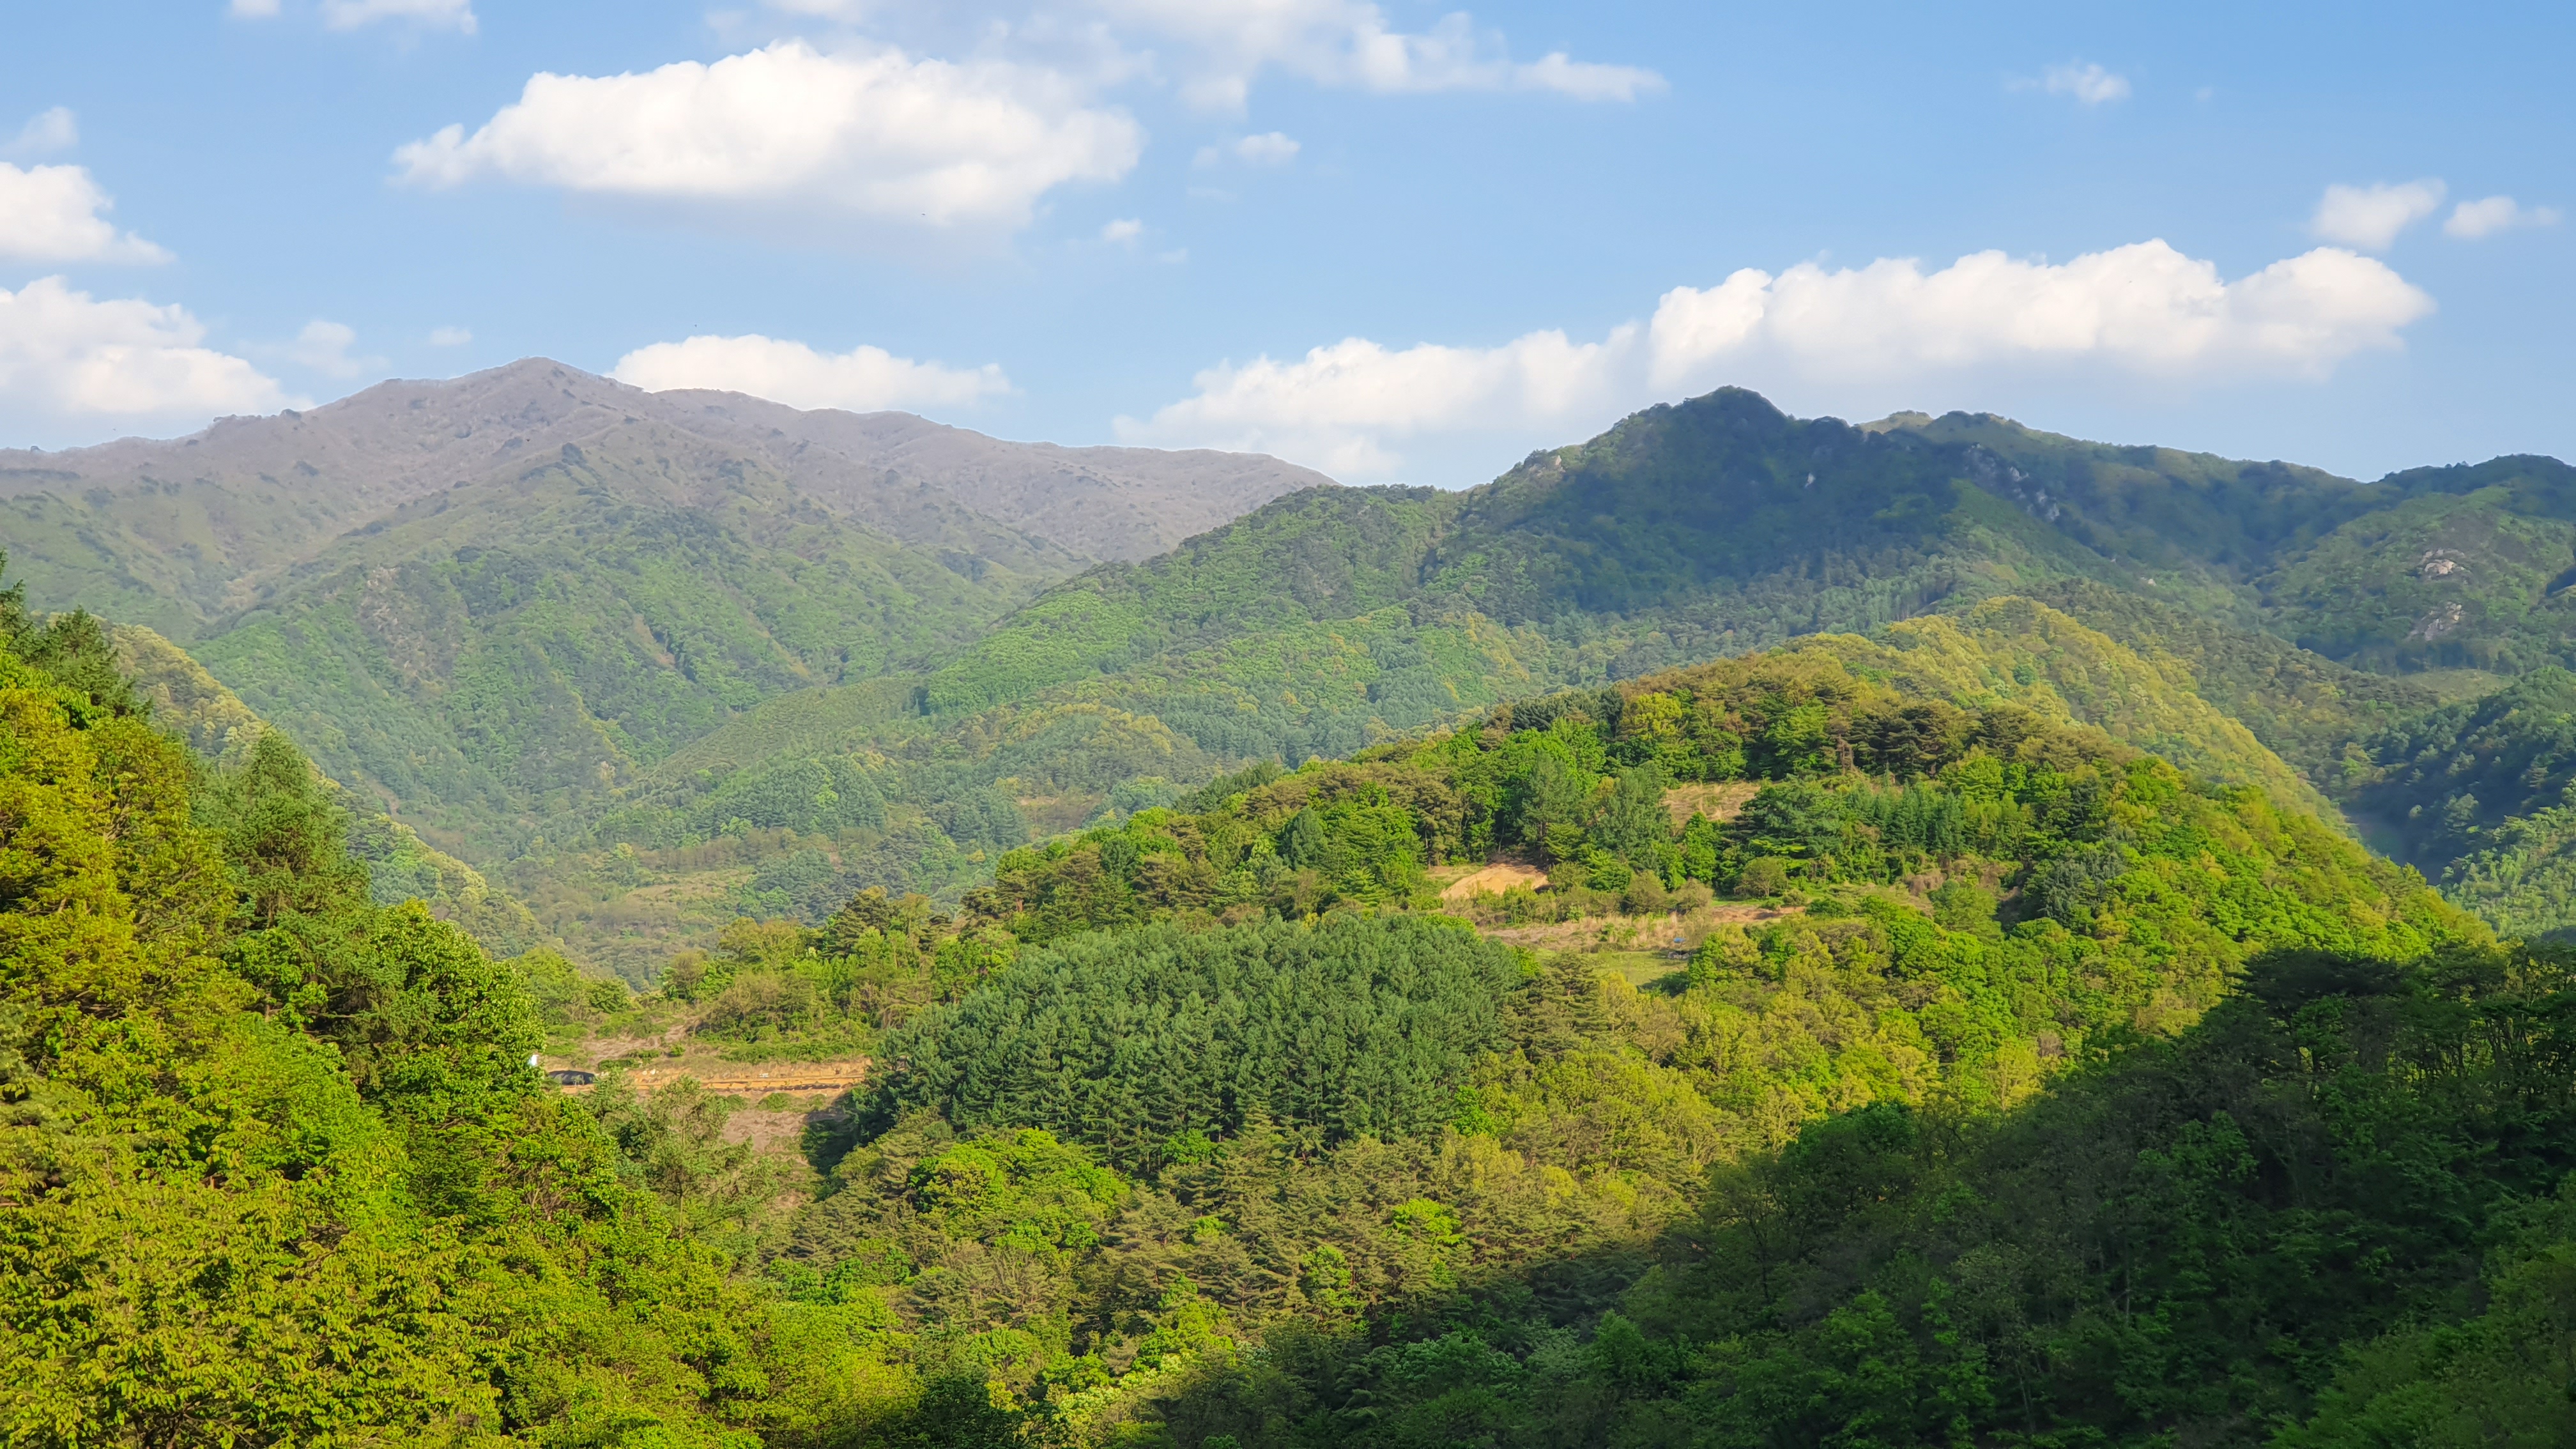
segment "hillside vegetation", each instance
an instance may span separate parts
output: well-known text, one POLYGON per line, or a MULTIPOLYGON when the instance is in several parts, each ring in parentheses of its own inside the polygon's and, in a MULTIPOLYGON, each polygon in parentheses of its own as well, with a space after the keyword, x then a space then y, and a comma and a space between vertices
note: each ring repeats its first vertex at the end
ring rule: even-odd
MULTIPOLYGON (((1590 444, 1543 453, 1480 490, 1323 489, 1289 496, 1158 559, 1100 569, 1053 588, 917 679, 913 711, 799 702, 728 725, 699 762, 648 771, 552 864, 522 866, 526 891, 560 880, 566 909, 592 912, 637 889, 663 902, 613 928, 659 941, 695 932, 780 849, 803 853, 799 879, 839 872, 812 900, 869 884, 954 894, 1014 843, 1155 804, 1245 762, 1343 756, 1559 687, 1588 687, 1817 633, 1860 636, 1838 648, 1851 662, 1960 702, 2014 698, 2333 819, 2381 735, 2436 708, 2462 668, 2525 668, 2522 655, 2431 650, 2398 657, 2309 627, 2314 580, 2340 577, 2421 623, 2464 587, 2511 591, 2545 613, 2548 584, 2481 555, 2395 558, 2390 511, 2511 517, 2530 536, 2560 504, 2555 463, 2525 458, 2357 484, 2312 470, 2056 439, 1991 418, 1897 419, 1865 429, 1787 418, 1750 393, 1724 392, 1637 415, 1590 444), (719 850, 736 876, 687 888, 663 869, 618 886, 579 862, 621 841, 644 851, 719 850), (2437 688, 2356 667, 2451 670, 2437 688), (2050 614, 1990 605, 2013 595, 2054 607, 2050 614)), ((2441 877, 2458 853, 2418 861, 2441 877)))
POLYGON ((608 796, 638 770, 771 696, 916 665, 961 648, 1038 588, 1101 559, 1138 558, 1320 476, 1261 456, 1011 444, 893 414, 804 413, 729 394, 655 395, 534 359, 444 383, 388 383, 311 412, 227 420, 186 439, 0 455, 0 536, 42 610, 81 608, 177 640, 263 716, 291 727, 336 778, 482 866, 512 859, 570 805, 608 796))
MULTIPOLYGON (((86 601, 170 633, 262 716, 287 726, 338 781, 531 902, 576 953, 635 975, 740 909, 795 909, 809 921, 866 884, 955 900, 1018 844, 1163 803, 1250 762, 1342 757, 1559 688, 1589 688, 1816 635, 1859 635, 1953 700, 2042 694, 2034 706, 2331 816, 2364 776, 2393 768, 2378 742, 2444 702, 2563 659, 2562 586, 2576 567, 2576 481, 2554 460, 2516 457, 2359 483, 2298 466, 2076 441, 1985 415, 1902 415, 1865 427, 1789 417, 1740 389, 1649 410, 1465 492, 1341 488, 1255 459, 1009 445, 896 417, 806 413, 717 394, 649 395, 538 362, 444 385, 393 384, 305 416, 231 423, 196 439, 10 459, 11 540, 44 608, 86 601), (1998 597, 2036 599, 2090 633, 1974 615, 1998 597), (1937 613, 1976 639, 1972 659, 1922 632, 1937 613)), ((2462 837, 2415 861, 2439 878, 2470 854, 2462 837)))
POLYGON ((1029 590, 1029 581, 985 560, 944 559, 836 521, 774 481, 747 477, 716 494, 634 484, 647 460, 594 458, 575 450, 505 483, 456 491, 344 552, 340 568, 286 592, 192 651, 259 713, 308 741, 326 770, 452 847, 483 860, 507 860, 572 804, 606 794, 644 767, 778 693, 873 675, 967 640, 1029 590))
MULTIPOLYGON (((576 952, 642 979, 652 963, 683 944, 704 943, 732 912, 794 912, 815 923, 843 896, 870 887, 954 897, 990 877, 1009 851, 1032 839, 1174 803, 1226 761, 1153 717, 1059 696, 994 708, 960 731, 911 712, 909 685, 893 682, 787 697, 682 752, 635 793, 639 803, 602 817, 590 847, 519 866, 510 879, 576 952)), ((2237 723, 2196 695, 2182 663, 2155 663, 2044 605, 2000 597, 1958 612, 1892 624, 1875 639, 1828 635, 1792 643, 1786 653, 1847 677, 1972 709, 2012 702, 2052 722, 2089 724, 2211 777, 2261 787, 2282 803, 2335 818, 2326 798, 2237 723)), ((1449 840, 1456 862, 1497 842, 1449 840)), ((1736 779, 1719 763, 1693 779, 1736 779)))
MULTIPOLYGON (((59 1441, 401 1441, 466 1445, 1383 1444, 2378 1444, 2433 1426, 2538 1444, 2563 1435, 2571 984, 2557 957, 2496 946, 2476 920, 2259 784, 2212 782, 2038 706, 2084 692, 1957 673, 1999 639, 2083 661, 2101 699, 2153 675, 2029 604, 2003 601, 1898 646, 1847 638, 1528 701, 1346 761, 1258 768, 1000 860, 955 909, 861 890, 819 918, 737 922, 642 1001, 539 950, 503 964, 415 905, 380 905, 327 786, 272 728, 206 762, 161 728, 96 625, 0 610, 0 974, 12 1045, 0 1064, 0 1400, 59 1441), (675 1031, 755 1062, 870 1052, 881 1066, 781 1159, 738 1135, 742 1112, 686 1083, 645 1092, 634 1067, 675 1031), (1502 851, 1544 865, 1550 888, 1445 909, 1432 873, 1502 851), (589 1095, 557 1094, 523 1063, 532 1051, 625 1049, 589 1095), (1591 950, 1539 955, 1509 944, 1524 926, 1564 916, 1591 950)), ((2190 720, 2129 714, 2130 726, 2187 736, 2190 720)))

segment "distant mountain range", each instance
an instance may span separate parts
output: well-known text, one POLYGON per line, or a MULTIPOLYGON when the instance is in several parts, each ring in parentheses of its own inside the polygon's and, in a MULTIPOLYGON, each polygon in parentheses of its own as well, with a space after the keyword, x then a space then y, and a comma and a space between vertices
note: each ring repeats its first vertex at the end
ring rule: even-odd
POLYGON ((0 450, 0 514, 19 572, 46 597, 151 625, 183 641, 270 597, 350 535, 461 488, 510 483, 574 450, 644 460, 678 501, 754 473, 775 479, 790 495, 908 546, 969 551, 1035 576, 1058 576, 1097 561, 1143 559, 1287 492, 1332 480, 1267 456, 1005 442, 901 413, 804 412, 733 393, 687 391, 654 394, 540 358, 447 381, 389 381, 309 412, 221 419, 200 433, 169 441, 130 439, 72 451, 0 450))
POLYGON ((0 541, 37 607, 83 607, 168 634, 360 797, 510 884, 577 947, 635 973, 733 911, 768 912, 867 883, 953 894, 1022 840, 1161 802, 1245 761, 1345 754, 1511 700, 1818 636, 1857 667, 1905 667, 1961 699, 2020 699, 2329 813, 2342 801, 2368 839, 2436 876, 2557 796, 2576 760, 2534 745, 2508 811, 2492 783, 2465 808, 2415 761, 2435 739, 2496 740, 2516 726, 2434 713, 2576 656, 2576 469, 2533 456, 2356 481, 2289 464, 2078 442, 1984 415, 1795 420, 1740 389, 1644 411, 1590 442, 1541 453, 1479 489, 1350 488, 1267 457, 1013 444, 895 414, 806 413, 727 393, 644 393, 540 359, 445 383, 389 383, 308 414, 224 421, 191 439, 0 455, 0 541))
POLYGON ((932 663, 1043 586, 1104 560, 1141 559, 1283 493, 1330 480, 1265 456, 1008 443, 901 414, 807 413, 728 393, 648 393, 541 359, 444 382, 388 382, 312 412, 222 420, 195 436, 59 452, 0 451, 0 544, 37 602, 150 627, 188 647, 264 716, 290 729, 336 778, 469 854, 504 859, 542 817, 780 692, 932 663))

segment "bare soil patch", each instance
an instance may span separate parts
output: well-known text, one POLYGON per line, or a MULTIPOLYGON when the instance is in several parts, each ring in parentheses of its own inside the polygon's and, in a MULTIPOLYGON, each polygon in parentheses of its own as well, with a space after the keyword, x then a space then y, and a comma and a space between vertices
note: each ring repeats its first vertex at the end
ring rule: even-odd
POLYGON ((1684 827, 1695 813, 1717 823, 1732 819, 1761 786, 1755 782, 1692 783, 1675 786, 1666 792, 1663 802, 1676 829, 1684 827))
POLYGON ((1543 889, 1549 882, 1544 872, 1525 864, 1509 861, 1498 861, 1476 870, 1448 885, 1442 892, 1443 903, 1459 902, 1481 895, 1500 895, 1514 888, 1543 889))

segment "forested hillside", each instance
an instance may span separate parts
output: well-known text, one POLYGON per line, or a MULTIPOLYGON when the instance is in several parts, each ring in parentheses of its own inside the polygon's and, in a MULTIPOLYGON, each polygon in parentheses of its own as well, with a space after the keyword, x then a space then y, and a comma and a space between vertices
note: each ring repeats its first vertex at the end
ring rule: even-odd
POLYGON ((261 715, 291 729, 335 776, 476 859, 507 860, 576 803, 608 795, 640 770, 771 696, 879 673, 968 642, 1036 583, 987 559, 942 558, 836 522, 774 480, 747 475, 712 489, 645 475, 650 460, 598 458, 575 449, 504 482, 456 490, 337 552, 334 572, 300 582, 193 650, 261 715))
POLYGON ((931 662, 966 645, 1040 587, 1099 560, 1142 557, 1319 476, 1260 456, 1016 445, 898 415, 807 414, 728 394, 653 395, 537 359, 446 383, 389 383, 309 413, 226 420, 188 439, 0 456, 0 538, 42 610, 81 608, 176 639, 264 716, 289 726, 345 785, 485 866, 510 860, 575 802, 609 796, 640 769, 769 697, 931 662))
MULTIPOLYGON (((2379 1444, 2412 1432, 2563 1435, 2570 1067, 2567 976, 2259 786, 2218 784, 2022 701, 1947 699, 1909 649, 1850 638, 1526 702, 1344 762, 1262 768, 1001 860, 958 910, 862 891, 814 925, 744 921, 641 1000, 540 950, 503 963, 413 905, 382 905, 325 785, 272 728, 197 758, 146 698, 84 615, 42 627, 11 611, 0 644, 0 987, 12 1016, 0 1150, 0 1399, 39 1442, 380 1440, 505 1445, 2044 1443, 2379 1444), (755 1063, 866 1052, 882 1065, 782 1159, 733 1125, 778 1112, 631 1076, 663 1043, 755 1063), (1549 888, 1451 903, 1438 882, 1499 853, 1541 866, 1549 888), (558 1092, 523 1064, 531 1051, 622 1052, 586 1096, 558 1092)), ((2038 639, 2078 627, 2010 603, 1933 634, 2038 639)))
MULTIPOLYGON (((669 949, 708 942, 729 911, 877 885, 954 900, 1017 844, 1164 802, 1248 762, 1342 756, 1513 701, 1831 633, 1868 636, 1950 698, 2049 692, 2038 706, 2330 815, 2345 804, 2390 830, 2364 782, 2389 776, 2411 722, 2561 657, 2561 575, 2576 571, 2576 491, 2555 461, 2522 457, 2354 483, 2309 468, 2078 442, 1982 415, 1902 415, 1866 427, 1791 418, 1737 389, 1646 411, 1588 443, 1541 453, 1478 490, 1347 489, 1233 457, 1012 446, 899 418, 805 413, 718 394, 648 395, 537 362, 446 385, 393 384, 304 417, 230 422, 195 440, 15 459, 10 542, 43 609, 88 601, 164 627, 260 715, 285 725, 347 788, 538 905, 550 931, 640 980, 669 949), (2089 633, 1972 621, 1986 600, 2010 594, 2052 605, 2089 633), (1978 657, 1950 660, 1919 633, 1926 614, 1958 617, 1978 657), (1172 529, 1221 524, 1157 554, 1172 529)), ((2549 833, 2560 780, 2479 798, 2484 836, 2407 849, 2437 879, 2534 822, 2480 869, 2489 900, 2549 833)))
MULTIPOLYGON (((708 737, 707 749, 648 772, 555 866, 524 866, 527 891, 621 840, 643 850, 714 849, 776 890, 837 870, 832 888, 961 890, 1025 829, 1038 835, 1156 802, 1244 761, 1342 755, 1552 687, 1597 685, 1819 631, 1868 634, 1949 698, 2046 692, 2042 707, 2331 816, 2368 768, 2373 739, 2496 676, 2456 667, 2421 676, 2368 672, 2293 643, 2301 637, 2375 669, 2517 664, 2519 656, 2385 655, 2310 630, 2305 580, 2329 565, 2360 581, 2395 568, 2383 525, 2391 509, 2503 509, 2545 533, 2556 464, 2526 459, 2357 484, 2312 470, 2073 442, 1984 417, 1901 418, 1865 429, 1788 419, 1749 393, 1723 392, 1636 416, 1594 442, 1537 456, 1487 487, 1463 492, 1335 489, 1292 495, 1156 560, 1105 568, 1056 587, 920 678, 913 712, 878 694, 786 700, 708 737), (2007 593, 2057 604, 2085 628, 2069 631, 1978 612, 2007 593), (1960 618, 1973 659, 1926 647, 1927 612, 1960 618), (886 832, 852 851, 820 842, 856 829, 886 832), (804 863, 763 866, 783 847, 804 863)), ((2414 557, 2380 592, 2442 638, 2448 589, 2521 587, 2540 608, 2551 580, 2414 557)), ((602 900, 672 880, 650 871, 616 887, 591 870, 564 900, 602 900)), ((655 936, 686 928, 660 908, 615 925, 655 936)))
MULTIPOLYGON (((1003 853, 1029 840, 1174 801, 1228 761, 1154 716, 1059 696, 986 711, 972 730, 952 730, 912 712, 910 685, 888 682, 782 699, 684 751, 647 777, 635 804, 601 818, 592 843, 516 867, 510 879, 578 953, 642 979, 642 970, 679 945, 708 939, 732 912, 793 912, 817 922, 836 900, 868 886, 953 896, 990 877, 1003 853)), ((2325 797, 2232 718, 2193 693, 2188 667, 2168 656, 2153 661, 2043 605, 2007 598, 1890 626, 1877 637, 1822 635, 1789 645, 1792 656, 1970 709, 2010 700, 2054 722, 2083 722, 2215 778, 2260 786, 2282 802, 2334 817, 2325 797)))

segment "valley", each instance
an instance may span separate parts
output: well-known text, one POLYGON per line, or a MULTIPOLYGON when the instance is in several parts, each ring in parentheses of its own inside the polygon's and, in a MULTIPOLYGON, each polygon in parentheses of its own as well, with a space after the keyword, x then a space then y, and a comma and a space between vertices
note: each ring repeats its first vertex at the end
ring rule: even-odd
POLYGON ((731 394, 649 393, 535 362, 161 442, 9 459, 0 598, 0 960, 0 1218, 0 1295, 0 1405, 175 1443, 210 1422, 251 1443, 383 1427, 414 1442, 846 1445, 2381 1445, 2430 1416, 2541 1444, 2566 1418, 2559 1288, 2576 1151, 2566 933, 2576 929, 2576 653, 2558 615, 2576 544, 2567 468, 2535 457, 2358 482, 2295 466, 2075 442, 1987 416, 1793 419, 1739 389, 1654 408, 1467 491, 1345 487, 1261 457, 1009 444, 895 415, 807 414, 731 394))

